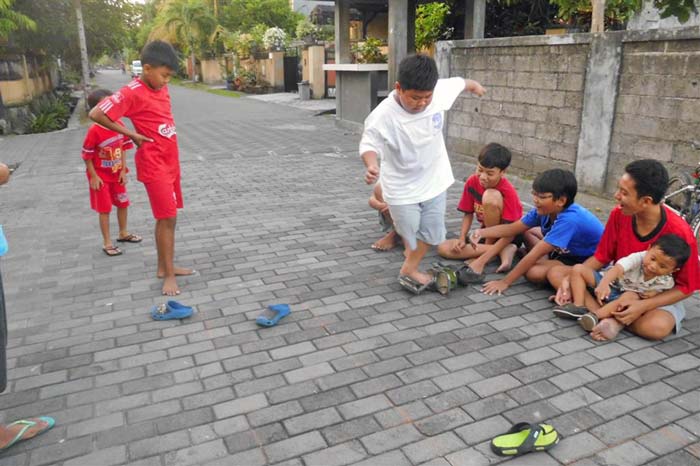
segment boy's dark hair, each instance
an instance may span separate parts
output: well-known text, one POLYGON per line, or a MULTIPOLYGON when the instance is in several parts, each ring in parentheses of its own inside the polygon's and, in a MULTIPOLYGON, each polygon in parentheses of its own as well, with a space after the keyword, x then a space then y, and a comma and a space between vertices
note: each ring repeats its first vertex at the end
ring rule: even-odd
POLYGON ((485 168, 497 168, 504 171, 510 164, 511 160, 511 152, 505 147, 497 143, 490 143, 482 148, 478 156, 478 163, 485 168))
POLYGON ((142 65, 149 65, 155 67, 165 66, 176 72, 178 68, 178 60, 176 52, 170 44, 166 42, 158 40, 155 40, 147 44, 142 51, 141 56, 142 65))
POLYGON ((532 186, 534 191, 538 193, 552 193, 554 200, 558 199, 565 196, 567 200, 563 208, 568 208, 574 201, 577 191, 577 182, 575 176, 571 171, 560 169, 550 169, 539 174, 535 179, 532 186))
POLYGON ((101 100, 108 96, 112 95, 112 92, 106 89, 97 89, 89 94, 87 100, 89 108, 91 109, 97 105, 101 100))
POLYGON ((638 198, 646 196, 650 196, 654 204, 659 204, 663 198, 667 188, 669 179, 667 171, 663 164, 655 160, 649 159, 644 159, 631 162, 625 168, 625 172, 634 180, 638 198))
POLYGON ((432 91, 435 87, 439 77, 436 63, 432 58, 426 55, 418 54, 406 56, 399 64, 398 77, 398 81, 402 90, 432 91))
POLYGON ((677 268, 682 268, 690 256, 691 251, 690 247, 685 240, 675 234, 666 234, 659 237, 652 245, 652 247, 656 246, 666 255, 675 260, 677 268))

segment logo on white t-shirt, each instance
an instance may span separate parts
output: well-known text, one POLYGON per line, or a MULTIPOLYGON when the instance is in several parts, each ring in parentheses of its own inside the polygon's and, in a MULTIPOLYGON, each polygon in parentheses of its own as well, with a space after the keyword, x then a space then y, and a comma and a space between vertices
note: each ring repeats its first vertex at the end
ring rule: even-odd
POLYGON ((169 124, 164 124, 166 123, 159 125, 158 130, 159 134, 167 138, 171 138, 176 134, 176 130, 175 125, 169 124))
POLYGON ((442 127, 442 117, 441 113, 435 113, 432 117, 432 121, 434 129, 441 129, 442 127))

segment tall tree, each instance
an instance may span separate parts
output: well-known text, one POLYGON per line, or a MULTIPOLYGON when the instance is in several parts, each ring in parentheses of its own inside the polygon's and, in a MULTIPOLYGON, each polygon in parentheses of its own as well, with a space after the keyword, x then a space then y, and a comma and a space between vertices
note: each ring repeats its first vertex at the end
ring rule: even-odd
MULTIPOLYGON (((194 80, 194 70, 196 62, 196 52, 209 43, 210 37, 215 29, 217 24, 208 7, 202 0, 169 0, 158 16, 158 21, 168 33, 173 34, 179 44, 181 44, 189 55, 192 66, 190 78, 194 80)), ((154 30, 152 34, 158 36, 158 31, 154 30)))
POLYGON ((288 0, 231 0, 229 4, 223 8, 223 14, 220 15, 219 20, 221 24, 231 31, 249 32, 258 24, 263 24, 269 27, 278 27, 284 30, 289 35, 294 35, 297 23, 303 19, 303 15, 294 11, 290 8, 288 0))
POLYGON ((13 6, 14 0, 0 0, 0 38, 7 38, 11 32, 22 29, 27 30, 36 30, 36 23, 29 17, 17 11, 13 10, 13 6))

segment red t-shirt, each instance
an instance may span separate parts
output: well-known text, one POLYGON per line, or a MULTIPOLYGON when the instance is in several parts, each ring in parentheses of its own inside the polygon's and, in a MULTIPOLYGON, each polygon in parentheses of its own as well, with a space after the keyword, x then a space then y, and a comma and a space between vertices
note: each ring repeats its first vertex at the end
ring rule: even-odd
POLYGON ((130 118, 137 132, 151 139, 155 142, 145 142, 137 149, 135 160, 138 180, 147 183, 155 181, 174 182, 180 172, 176 130, 172 114, 169 94, 167 85, 156 91, 137 78, 130 83, 100 103, 99 107, 113 122, 124 116, 130 118))
MULTIPOLYGON (((472 174, 467 180, 465 184, 463 194, 457 208, 461 211, 467 214, 476 213, 477 220, 483 225, 483 215, 482 196, 486 189, 480 184, 478 175, 472 174)), ((522 207, 517 192, 509 181, 503 176, 494 189, 498 190, 503 195, 503 207, 502 220, 506 222, 514 222, 520 220, 523 214, 522 207)))
POLYGON ((691 249, 690 257, 682 268, 673 275, 677 288, 687 294, 700 290, 700 263, 698 259, 697 244, 688 224, 679 216, 663 205, 662 218, 658 226, 648 236, 640 238, 634 230, 633 217, 624 215, 619 206, 613 209, 607 222, 601 239, 594 256, 599 262, 605 264, 614 261, 633 253, 646 250, 659 236, 670 233, 675 234, 686 240, 691 249))
MULTIPOLYGON (((133 148, 134 144, 128 137, 99 125, 95 124, 89 128, 84 140, 81 155, 84 160, 91 160, 99 177, 106 182, 117 182, 121 170, 125 159, 126 151, 133 148)), ((120 120, 116 120, 116 123, 123 126, 123 124, 120 120)))

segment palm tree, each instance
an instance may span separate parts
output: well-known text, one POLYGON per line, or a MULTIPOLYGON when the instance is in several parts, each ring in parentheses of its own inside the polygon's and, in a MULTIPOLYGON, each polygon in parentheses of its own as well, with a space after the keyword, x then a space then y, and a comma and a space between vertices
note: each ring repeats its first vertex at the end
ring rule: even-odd
POLYGON ((19 29, 32 30, 36 30, 36 23, 30 18, 25 15, 12 10, 12 6, 15 0, 0 0, 0 38, 7 38, 11 32, 19 29))
POLYGON ((194 69, 196 61, 195 53, 197 49, 197 45, 207 43, 212 32, 216 26, 216 20, 211 14, 208 6, 201 0, 171 0, 166 3, 160 15, 160 20, 166 30, 173 34, 176 38, 177 42, 185 46, 185 50, 190 54, 190 58, 192 65, 192 70, 190 78, 194 81, 194 69))

